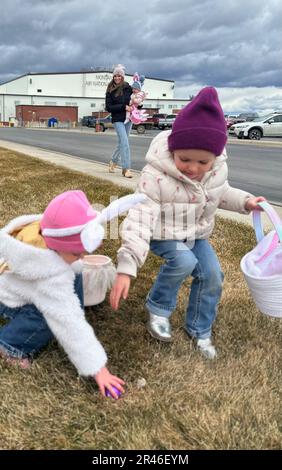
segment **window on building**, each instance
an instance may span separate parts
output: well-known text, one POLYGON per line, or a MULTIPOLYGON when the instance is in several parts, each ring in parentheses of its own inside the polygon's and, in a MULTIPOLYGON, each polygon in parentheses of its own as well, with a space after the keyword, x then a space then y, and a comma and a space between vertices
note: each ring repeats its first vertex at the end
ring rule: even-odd
POLYGON ((44 102, 44 105, 51 106, 56 106, 57 104, 57 102, 53 102, 52 101, 48 102, 44 102))
POLYGON ((164 109, 164 105, 160 104, 162 105, 159 105, 159 109, 164 109))
POLYGON ((65 102, 65 105, 68 106, 77 106, 77 103, 75 102, 65 102))
POLYGON ((30 77, 29 82, 31 85, 32 83, 32 79, 30 77))
POLYGON ((151 108, 153 106, 150 104, 146 104, 146 108, 151 108))
POLYGON ((42 92, 42 89, 37 89, 37 92, 42 92))
POLYGON ((20 103, 20 101, 14 101, 15 106, 19 105, 20 103))
POLYGON ((96 107, 96 103, 91 103, 91 107, 96 107))
POLYGON ((168 108, 172 109, 173 107, 174 109, 174 105, 170 105, 172 104, 168 105, 168 108))

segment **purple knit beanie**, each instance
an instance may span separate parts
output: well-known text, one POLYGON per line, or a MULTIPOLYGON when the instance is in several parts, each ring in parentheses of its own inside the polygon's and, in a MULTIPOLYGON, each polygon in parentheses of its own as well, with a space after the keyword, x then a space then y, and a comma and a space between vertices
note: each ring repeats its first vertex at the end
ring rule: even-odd
POLYGON ((171 133, 168 138, 168 145, 171 152, 182 149, 197 149, 206 150, 217 156, 221 155, 227 140, 227 129, 223 111, 218 98, 217 91, 212 87, 204 87, 198 94, 177 116, 174 122, 171 133))

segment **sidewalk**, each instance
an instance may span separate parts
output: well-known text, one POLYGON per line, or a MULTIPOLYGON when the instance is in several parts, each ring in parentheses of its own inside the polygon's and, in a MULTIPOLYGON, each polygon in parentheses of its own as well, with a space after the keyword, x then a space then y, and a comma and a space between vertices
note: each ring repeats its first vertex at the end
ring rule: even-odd
MULTIPOLYGON (((39 148, 7 141, 0 139, 0 147, 1 147, 27 155, 58 165, 65 167, 69 169, 82 172, 95 177, 110 181, 114 184, 125 187, 133 191, 135 190, 138 180, 140 172, 138 171, 132 170, 133 178, 131 179, 126 178, 121 175, 121 170, 117 169, 115 173, 108 173, 108 164, 83 159, 66 154, 44 150, 39 148)), ((252 225, 252 215, 247 215, 239 214, 229 211, 218 209, 217 211, 217 215, 223 218, 227 218, 236 221, 252 225)), ((273 227, 264 213, 262 215, 263 222, 266 229, 272 228, 273 227)), ((282 219, 282 206, 275 206, 275 209, 282 219)))

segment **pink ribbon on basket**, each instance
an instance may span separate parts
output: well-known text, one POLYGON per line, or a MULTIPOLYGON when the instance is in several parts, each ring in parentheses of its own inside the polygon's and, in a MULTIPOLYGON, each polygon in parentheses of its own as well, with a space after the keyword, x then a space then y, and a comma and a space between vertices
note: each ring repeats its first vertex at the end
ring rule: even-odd
MULTIPOLYGON (((258 204, 266 213, 270 220, 274 226, 275 232, 269 245, 266 249, 262 256, 255 261, 256 264, 263 262, 277 247, 280 242, 282 246, 282 222, 279 216, 269 203, 265 201, 258 203, 258 204)), ((253 223, 255 231, 257 242, 260 242, 264 238, 264 234, 261 217, 261 211, 257 210, 253 210, 253 223)))
POLYGON ((277 233, 275 233, 269 246, 267 250, 260 258, 255 261, 255 263, 259 263, 263 261, 266 258, 276 249, 279 242, 279 238, 277 233))

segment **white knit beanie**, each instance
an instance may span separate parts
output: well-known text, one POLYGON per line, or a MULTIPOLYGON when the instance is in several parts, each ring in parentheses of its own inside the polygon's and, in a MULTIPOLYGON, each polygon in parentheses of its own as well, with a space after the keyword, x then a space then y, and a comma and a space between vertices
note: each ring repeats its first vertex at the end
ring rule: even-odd
POLYGON ((116 65, 113 71, 113 75, 121 75, 123 78, 125 75, 125 67, 121 64, 117 64, 119 65, 116 65))

